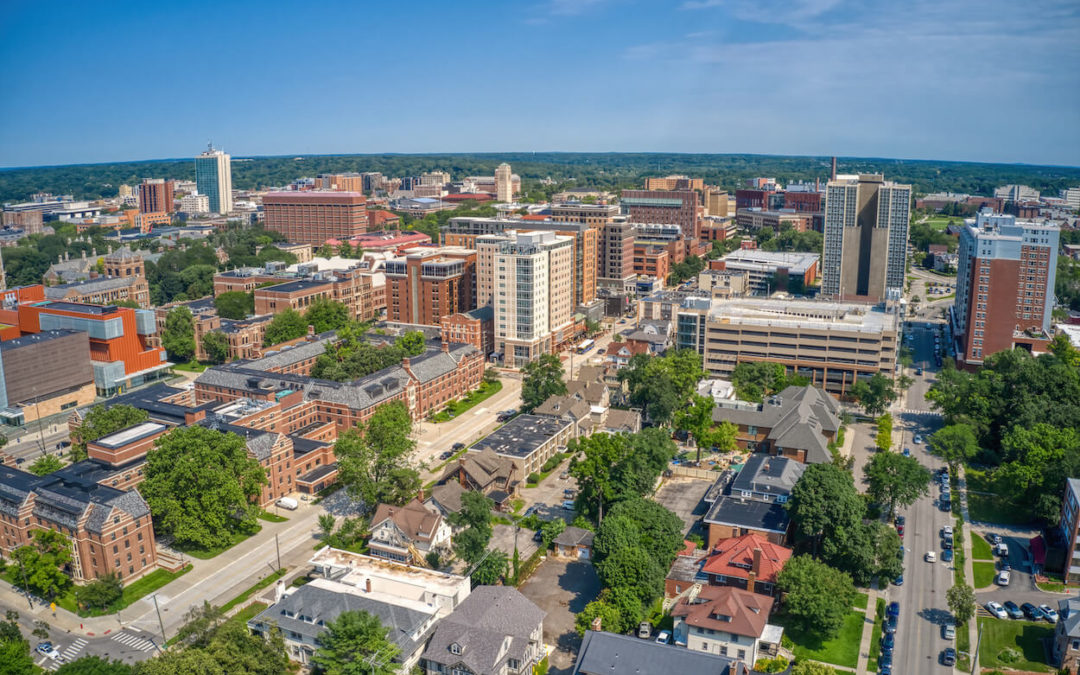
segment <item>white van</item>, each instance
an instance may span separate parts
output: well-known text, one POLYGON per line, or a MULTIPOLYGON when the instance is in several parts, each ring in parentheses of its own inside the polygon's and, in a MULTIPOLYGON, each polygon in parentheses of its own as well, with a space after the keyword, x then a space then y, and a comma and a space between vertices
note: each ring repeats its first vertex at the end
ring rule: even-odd
POLYGON ((287 497, 283 497, 278 499, 276 503, 279 507, 284 508, 290 510, 296 510, 298 507, 298 503, 295 499, 287 497))
POLYGON ((1006 558, 1009 556, 1009 552, 1008 545, 1003 542, 997 545, 996 552, 1000 557, 1006 558))

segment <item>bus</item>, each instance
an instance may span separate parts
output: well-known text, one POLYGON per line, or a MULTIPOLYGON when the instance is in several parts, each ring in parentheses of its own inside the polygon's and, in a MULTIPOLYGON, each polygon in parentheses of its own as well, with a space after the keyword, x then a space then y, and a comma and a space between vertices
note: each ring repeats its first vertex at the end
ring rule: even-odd
POLYGON ((590 350, 595 344, 595 340, 591 339, 587 339, 578 345, 576 350, 578 354, 584 354, 590 350))

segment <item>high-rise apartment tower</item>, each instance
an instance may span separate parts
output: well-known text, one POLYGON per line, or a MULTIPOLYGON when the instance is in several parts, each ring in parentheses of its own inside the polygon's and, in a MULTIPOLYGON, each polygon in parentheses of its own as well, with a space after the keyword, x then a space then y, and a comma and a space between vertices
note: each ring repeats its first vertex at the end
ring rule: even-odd
POLYGON ((226 214, 232 211, 231 157, 221 150, 215 150, 210 143, 208 149, 195 158, 196 168, 196 180, 198 193, 209 196, 210 211, 221 214, 226 214))

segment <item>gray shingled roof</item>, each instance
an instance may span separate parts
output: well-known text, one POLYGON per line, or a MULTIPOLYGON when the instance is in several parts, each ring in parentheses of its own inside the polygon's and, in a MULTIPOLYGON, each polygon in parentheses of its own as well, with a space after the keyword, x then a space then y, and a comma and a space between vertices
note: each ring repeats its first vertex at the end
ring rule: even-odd
POLYGON ((763 453, 754 453, 748 457, 742 469, 731 484, 731 494, 737 494, 743 491, 771 495, 789 495, 794 486, 805 471, 807 466, 787 457, 773 457, 763 453))
POLYGON ((716 500, 703 519, 707 523, 711 523, 737 526, 755 530, 778 532, 786 532, 789 522, 789 516, 783 504, 745 499, 729 496, 725 496, 716 500))
POLYGON ((586 529, 572 526, 568 526, 554 539, 554 543, 561 546, 577 546, 581 545, 591 547, 594 540, 594 533, 586 529))
POLYGON ((139 277, 100 277, 95 279, 45 287, 45 298, 51 300, 63 300, 72 290, 82 294, 109 290, 131 286, 137 281, 139 277))
POLYGON ((1080 597, 1073 597, 1059 600, 1058 605, 1059 619, 1064 625, 1065 634, 1071 638, 1080 637, 1080 597))
POLYGON ((525 650, 531 635, 541 624, 547 614, 514 588, 498 586, 478 586, 453 612, 439 623, 423 654, 424 659, 449 666, 463 664, 478 675, 501 672, 501 665, 508 657, 524 661, 525 650), (499 659, 502 645, 507 637, 513 638, 510 647, 499 659), (462 647, 460 655, 450 652, 450 645, 455 643, 462 647))
POLYGON ((728 421, 738 425, 752 426, 771 429, 767 437, 774 446, 786 449, 805 450, 807 454, 807 463, 823 463, 833 461, 824 433, 835 434, 840 426, 840 406, 834 397, 819 389, 809 385, 803 387, 790 386, 777 395, 768 399, 756 409, 740 409, 717 406, 713 411, 714 422, 728 421))
POLYGON ((677 674, 712 675, 745 675, 747 671, 743 663, 732 658, 690 650, 684 647, 657 644, 651 640, 642 640, 635 637, 586 630, 572 675, 673 675, 677 674))

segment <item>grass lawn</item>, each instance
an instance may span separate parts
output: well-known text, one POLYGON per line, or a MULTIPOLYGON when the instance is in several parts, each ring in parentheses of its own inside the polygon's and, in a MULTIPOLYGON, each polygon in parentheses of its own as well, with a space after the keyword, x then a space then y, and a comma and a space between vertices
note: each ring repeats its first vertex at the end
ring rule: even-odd
POLYGON ((958 669, 962 672, 971 672, 971 667, 970 657, 969 655, 971 648, 969 632, 966 624, 957 626, 956 635, 957 665, 958 669))
POLYGON ((242 533, 238 532, 232 533, 230 542, 224 546, 211 549, 205 549, 192 546, 184 546, 176 545, 173 547, 192 557, 204 560, 211 559, 241 542, 256 534, 261 530, 261 526, 257 526, 253 532, 249 533, 242 533))
POLYGON ((502 389, 502 381, 496 380, 492 382, 482 382, 480 386, 460 400, 452 400, 448 402, 445 409, 432 417, 432 421, 436 423, 446 422, 459 416, 473 407, 497 393, 502 389))
POLYGON ((1034 520, 1030 505, 1015 503, 995 495, 974 494, 969 491, 967 496, 970 515, 973 521, 987 522, 1006 525, 1022 525, 1027 524, 1034 520))
POLYGON ((865 610, 868 605, 869 596, 864 593, 858 592, 854 603, 854 607, 865 610))
POLYGON ((288 518, 263 510, 258 514, 258 518, 265 521, 270 522, 276 523, 287 522, 288 518))
POLYGON ((257 582, 234 598, 223 605, 220 609, 225 612, 249 599, 253 595, 260 590, 265 588, 279 579, 286 573, 286 569, 280 569, 261 579, 257 582))
POLYGON ((991 562, 973 562, 974 588, 978 589, 993 585, 996 574, 995 563, 991 562))
POLYGON ((980 665, 987 668, 1008 668, 1018 670, 1053 672, 1052 668, 1045 662, 1046 655, 1042 641, 1053 636, 1054 628, 1044 623, 1035 623, 1023 621, 1005 621, 986 617, 978 619, 982 632, 982 641, 979 651, 980 665), (1007 648, 1018 650, 1019 654, 1016 660, 1002 659, 1007 648))
POLYGON ((993 555, 990 545, 985 538, 972 531, 970 534, 972 543, 972 552, 973 560, 993 560, 993 555))
MULTIPOLYGON (((794 645, 793 649, 796 659, 804 658, 854 669, 857 665, 858 653, 864 621, 864 612, 852 611, 847 616, 837 636, 823 642, 816 636, 807 634, 785 625, 785 635, 794 645)), ((777 624, 784 625, 783 617, 778 617, 777 624)))
POLYGON ((880 654, 880 640, 883 628, 883 619, 886 609, 886 601, 882 598, 878 598, 877 601, 875 622, 872 630, 871 643, 869 653, 868 670, 871 672, 878 672, 877 659, 880 654))
POLYGON ((127 607, 142 598, 158 590, 191 570, 193 566, 189 564, 177 572, 173 573, 163 569, 158 569, 128 585, 123 586, 122 596, 119 602, 105 609, 87 609, 79 612, 80 616, 86 617, 101 616, 114 613, 127 607))
POLYGON ((174 365, 172 369, 180 371, 200 373, 204 371, 208 368, 208 364, 203 364, 196 361, 192 361, 188 363, 179 363, 174 365))

